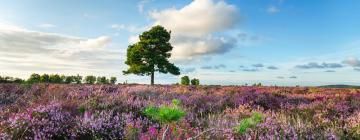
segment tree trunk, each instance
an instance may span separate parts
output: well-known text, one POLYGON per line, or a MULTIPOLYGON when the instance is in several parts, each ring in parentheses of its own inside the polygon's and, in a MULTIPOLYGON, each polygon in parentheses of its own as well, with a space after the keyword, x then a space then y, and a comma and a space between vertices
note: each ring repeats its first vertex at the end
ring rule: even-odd
POLYGON ((151 74, 151 85, 154 85, 154 70, 151 74))

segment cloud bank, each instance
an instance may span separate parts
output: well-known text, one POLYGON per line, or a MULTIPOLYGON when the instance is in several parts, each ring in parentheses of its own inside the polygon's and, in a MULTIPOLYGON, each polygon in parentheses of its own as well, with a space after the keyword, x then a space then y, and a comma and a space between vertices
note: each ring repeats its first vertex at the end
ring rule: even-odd
POLYGON ((343 61, 343 63, 353 67, 360 67, 360 60, 356 58, 350 58, 348 59, 343 61))
POLYGON ((7 72, 15 70, 26 72, 34 72, 39 71, 43 72, 48 71, 48 72, 71 73, 76 72, 90 73, 96 71, 100 71, 109 67, 120 61, 121 56, 120 51, 111 50, 105 49, 111 42, 111 38, 106 36, 100 36, 96 38, 85 38, 52 33, 42 32, 25 29, 8 23, 0 23, 0 64, 3 72, 7 72))
POLYGON ((238 13, 236 7, 233 5, 228 4, 223 1, 203 0, 194 0, 188 5, 179 9, 172 8, 159 11, 154 11, 150 12, 150 18, 154 20, 154 25, 161 25, 172 31, 172 38, 171 43, 173 44, 174 48, 172 52, 172 58, 176 60, 187 60, 199 57, 219 54, 223 54, 230 51, 231 49, 235 47, 236 39, 231 37, 215 36, 216 33, 228 30, 234 27, 238 21, 238 13))
POLYGON ((297 65, 294 67, 301 69, 323 69, 328 68, 332 69, 337 68, 341 68, 344 66, 338 63, 326 63, 324 62, 320 64, 316 62, 310 62, 310 63, 302 65, 297 65))

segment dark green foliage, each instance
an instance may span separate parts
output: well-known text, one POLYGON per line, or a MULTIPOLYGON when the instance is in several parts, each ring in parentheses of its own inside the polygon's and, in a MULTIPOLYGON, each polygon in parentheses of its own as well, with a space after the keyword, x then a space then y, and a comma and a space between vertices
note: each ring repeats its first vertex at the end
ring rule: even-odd
POLYGON ((65 76, 64 84, 65 82, 65 84, 69 84, 74 82, 74 76, 65 76))
MULTIPOLYGON (((58 81, 61 83, 65 83, 66 79, 68 76, 62 75, 60 77, 61 80, 58 81)), ((70 79, 71 79, 71 78, 70 77, 70 79)), ((71 82, 70 81, 70 83, 71 83, 71 82)))
POLYGON ((26 82, 22 79, 18 78, 13 78, 13 80, 11 80, 13 84, 14 83, 20 83, 18 84, 23 83, 26 82))
MULTIPOLYGON (((73 76, 69 76, 54 74, 48 75, 50 74, 44 74, 40 75, 35 73, 31 75, 26 81, 19 78, 15 78, 7 76, 2 77, 1 75, 0 78, 0 83, 13 83, 26 84, 31 85, 35 83, 47 83, 66 84, 73 84, 71 83, 81 84, 82 82, 83 77, 79 75, 73 76)), ((91 84, 96 84, 94 83, 103 84, 115 83, 116 81, 116 77, 111 77, 111 79, 108 79, 105 77, 104 76, 96 78, 95 76, 88 76, 84 79, 84 83, 91 84)))
POLYGON ((194 78, 194 79, 191 80, 191 85, 200 85, 200 83, 199 79, 194 78))
POLYGON ((252 128, 256 126, 259 123, 263 121, 263 115, 259 113, 255 112, 256 113, 253 113, 251 117, 243 119, 237 127, 235 128, 238 133, 243 134, 247 131, 248 128, 252 128))
POLYGON ((109 84, 109 79, 108 79, 104 76, 100 77, 97 77, 96 83, 99 84, 109 84))
POLYGON ((29 79, 26 81, 31 84, 34 83, 40 83, 41 81, 41 76, 39 74, 35 74, 35 73, 31 75, 30 75, 29 79))
POLYGON ((82 76, 78 75, 77 75, 73 77, 74 82, 77 84, 81 84, 82 78, 82 76))
POLYGON ((181 78, 181 85, 189 85, 190 84, 190 80, 188 76, 184 76, 182 77, 181 78))
POLYGON ((63 79, 60 75, 56 74, 51 74, 50 77, 50 83, 63 83, 63 79))
POLYGON ((184 111, 179 107, 180 101, 176 99, 175 98, 172 102, 172 106, 171 104, 170 106, 164 105, 160 107, 154 107, 152 106, 148 107, 144 110, 144 114, 152 119, 164 124, 170 123, 178 121, 186 115, 185 111, 184 111))
POLYGON ((180 75, 180 69, 173 64, 169 62, 168 59, 171 55, 171 51, 173 48, 169 42, 171 32, 166 30, 163 26, 154 26, 148 31, 142 33, 139 37, 140 41, 134 44, 130 45, 127 50, 127 58, 125 62, 129 67, 126 71, 123 71, 124 74, 134 74, 143 76, 144 75, 151 76, 151 84, 154 84, 154 72, 158 72, 167 74, 168 73, 176 75, 180 75))
POLYGON ((262 86, 262 83, 255 83, 251 86, 260 87, 262 86))
POLYGON ((110 79, 110 83, 113 84, 115 84, 117 80, 117 78, 115 77, 111 77, 110 79))
POLYGON ((40 82, 43 83, 50 83, 50 76, 48 74, 44 74, 40 76, 40 82))
POLYGON ((96 81, 97 80, 95 76, 93 76, 89 75, 91 76, 86 76, 84 80, 85 83, 88 84, 94 84, 96 81))
POLYGON ((318 87, 325 88, 351 88, 360 89, 360 86, 352 85, 323 85, 325 86, 320 86, 318 87))
POLYGON ((22 83, 25 81, 21 79, 20 78, 16 78, 7 76, 4 77, 0 76, 0 83, 22 83))

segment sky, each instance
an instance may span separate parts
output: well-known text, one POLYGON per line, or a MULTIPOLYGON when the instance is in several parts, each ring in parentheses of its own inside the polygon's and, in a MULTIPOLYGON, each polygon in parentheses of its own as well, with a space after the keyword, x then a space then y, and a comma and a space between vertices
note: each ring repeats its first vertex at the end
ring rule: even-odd
POLYGON ((155 73, 155 83, 162 84, 178 83, 181 76, 187 75, 191 78, 198 78, 202 84, 229 85, 236 85, 251 84, 260 82, 266 85, 274 85, 293 86, 297 85, 308 86, 335 84, 345 84, 360 85, 360 1, 354 0, 219 0, 110 0, 102 1, 84 0, 0 0, 0 75, 4 75, 25 78, 34 73, 40 73, 75 75, 117 76, 118 82, 137 83, 149 83, 151 77, 131 75, 123 75, 122 71, 128 68, 124 62, 126 58, 126 50, 129 45, 138 42, 138 35, 156 25, 161 25, 171 31, 172 56, 169 60, 181 69, 181 75, 177 76, 155 73))

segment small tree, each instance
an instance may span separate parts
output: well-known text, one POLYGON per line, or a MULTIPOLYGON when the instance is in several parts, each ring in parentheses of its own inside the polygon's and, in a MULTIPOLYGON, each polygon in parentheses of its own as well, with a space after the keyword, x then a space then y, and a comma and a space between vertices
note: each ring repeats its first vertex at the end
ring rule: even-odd
POLYGON ((45 83, 49 83, 50 81, 50 76, 47 74, 42 74, 40 77, 40 82, 45 83))
POLYGON ((62 83, 63 81, 63 80, 60 75, 56 74, 51 74, 50 77, 50 83, 62 83))
POLYGON ((0 76, 0 83, 18 83, 19 84, 24 82, 25 81, 19 78, 16 78, 7 76, 3 77, 0 76))
POLYGON ((19 84, 24 83, 24 80, 19 78, 15 78, 14 81, 14 83, 18 83, 19 84))
POLYGON ((78 73, 75 77, 74 75, 74 79, 73 79, 75 83, 80 84, 81 84, 82 79, 82 75, 81 77, 78 73))
POLYGON ((100 77, 97 77, 97 79, 96 83, 99 84, 109 84, 109 80, 104 76, 100 77))
POLYGON ((181 78, 181 85, 189 85, 190 84, 190 80, 188 76, 184 76, 182 77, 181 78))
POLYGON ((143 76, 144 75, 151 76, 151 85, 155 84, 154 83, 154 72, 166 73, 170 73, 175 75, 179 75, 180 71, 178 67, 168 61, 168 57, 170 59, 172 47, 169 41, 171 32, 166 30, 163 26, 154 26, 148 31, 142 33, 139 37, 140 41, 136 43, 129 46, 127 50, 127 58, 125 62, 130 68, 122 73, 127 74, 134 74, 143 76))
POLYGON ((191 85, 200 85, 200 83, 199 79, 194 78, 194 79, 191 80, 191 85))
POLYGON ((57 82, 61 83, 65 83, 66 79, 67 76, 66 76, 62 74, 60 77, 60 80, 57 82))
POLYGON ((113 84, 115 84, 117 80, 117 78, 115 77, 111 77, 110 79, 110 83, 113 84))
POLYGON ((69 84, 74 82, 74 76, 66 76, 64 82, 64 83, 69 84))
POLYGON ((39 83, 40 81, 40 77, 42 77, 38 74, 32 73, 34 74, 30 75, 29 80, 28 78, 27 82, 32 84, 33 83, 39 83))
POLYGON ((93 76, 89 75, 91 76, 86 76, 84 80, 85 83, 88 84, 94 84, 96 82, 96 78, 97 77, 93 76))

